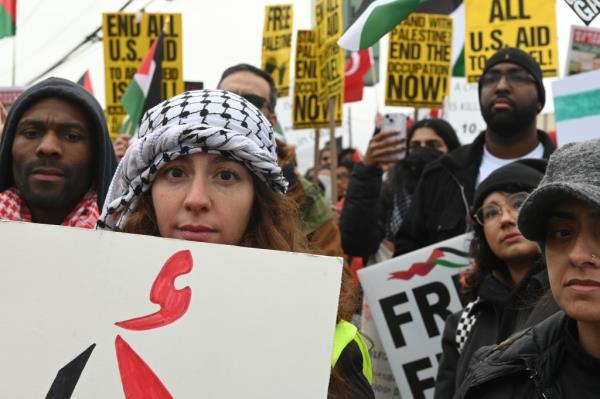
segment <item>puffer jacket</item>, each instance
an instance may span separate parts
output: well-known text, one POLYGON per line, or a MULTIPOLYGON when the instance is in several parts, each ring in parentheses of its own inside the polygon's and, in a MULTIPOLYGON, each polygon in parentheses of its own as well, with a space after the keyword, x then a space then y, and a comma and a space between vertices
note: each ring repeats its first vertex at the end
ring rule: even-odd
POLYGON ((455 389, 463 379, 474 353, 482 347, 497 344, 503 341, 515 332, 536 324, 560 310, 558 306, 550 296, 543 296, 549 291, 549 282, 545 267, 538 263, 526 277, 514 288, 510 289, 491 276, 486 277, 479 288, 477 299, 469 303, 465 309, 447 317, 442 340, 442 357, 436 378, 435 399, 451 399, 454 395, 455 389))
MULTIPOLYGON (((533 399, 537 398, 552 399, 564 398, 560 377, 560 368, 565 355, 567 323, 572 320, 561 311, 542 322, 517 334, 498 345, 482 348, 475 354, 465 378, 455 395, 453 399, 472 399, 476 398, 497 399, 533 399)), ((585 398, 599 397, 600 393, 596 392, 580 397, 585 398)))

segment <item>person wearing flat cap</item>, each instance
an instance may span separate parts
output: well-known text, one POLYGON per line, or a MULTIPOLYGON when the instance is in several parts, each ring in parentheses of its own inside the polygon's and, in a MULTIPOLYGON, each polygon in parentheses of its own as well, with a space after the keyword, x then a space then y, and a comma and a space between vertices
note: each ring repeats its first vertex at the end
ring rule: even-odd
POLYGON ((470 247, 473 262, 469 270, 461 275, 461 290, 464 298, 470 300, 464 309, 449 316, 446 320, 442 341, 442 356, 436 380, 435 399, 450 398, 454 396, 456 386, 460 385, 473 354, 481 347, 499 343, 518 330, 533 325, 559 310, 555 303, 533 306, 549 289, 548 277, 538 244, 524 238, 517 228, 517 216, 520 207, 532 190, 536 188, 543 176, 546 166, 546 160, 524 159, 506 165, 493 172, 478 186, 472 208, 471 221, 473 236, 470 247))
POLYGON ((536 129, 536 117, 545 105, 545 93, 540 65, 527 53, 517 48, 506 47, 500 50, 487 60, 478 84, 479 98, 482 115, 487 125, 486 130, 480 133, 471 144, 459 148, 429 165, 415 191, 408 215, 395 237, 395 256, 403 254, 461 234, 466 231, 466 221, 477 186, 496 169, 513 161, 524 158, 547 159, 556 148, 546 133, 536 129))
POLYGON ((545 175, 539 185, 523 203, 518 219, 519 231, 528 239, 537 242, 542 249, 547 267, 552 296, 562 310, 536 325, 514 335, 500 344, 482 349, 474 356, 455 398, 597 398, 600 392, 600 285, 600 165, 600 139, 565 145, 551 156, 545 175))

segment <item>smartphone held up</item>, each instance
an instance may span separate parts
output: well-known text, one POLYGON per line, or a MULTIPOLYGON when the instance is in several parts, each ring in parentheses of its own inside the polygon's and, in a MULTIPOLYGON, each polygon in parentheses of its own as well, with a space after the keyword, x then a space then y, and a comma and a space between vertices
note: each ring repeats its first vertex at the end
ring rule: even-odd
POLYGON ((395 132, 395 134, 389 136, 387 140, 390 144, 396 146, 398 150, 389 154, 388 158, 391 160, 400 160, 405 158, 406 154, 407 121, 406 115, 399 113, 386 113, 384 116, 381 133, 395 132))

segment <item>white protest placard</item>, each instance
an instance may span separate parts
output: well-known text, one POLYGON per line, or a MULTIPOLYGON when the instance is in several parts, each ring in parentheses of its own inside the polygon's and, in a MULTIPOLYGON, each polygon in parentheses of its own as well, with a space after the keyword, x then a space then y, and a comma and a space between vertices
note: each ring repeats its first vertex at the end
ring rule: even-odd
POLYGON ((400 393, 391 369, 387 356, 380 339, 372 316, 370 310, 366 296, 363 296, 363 301, 361 319, 360 325, 362 334, 369 338, 369 352, 371 359, 373 373, 372 386, 375 395, 375 399, 397 399, 401 398, 400 393))
POLYGON ((567 68, 566 66, 567 75, 571 75, 600 69, 600 29, 596 29, 587 27, 575 26, 571 26, 570 40, 567 55, 567 68))
POLYGON ((600 103, 600 70, 577 74, 552 82, 554 101, 555 115, 558 147, 570 142, 579 142, 600 137, 600 103))
POLYGON ((470 234, 465 234, 421 249, 360 270, 358 274, 374 321, 402 398, 433 398, 435 379, 441 353, 441 339, 445 318, 463 308, 459 296, 459 273, 468 266, 467 250, 470 234))
POLYGON ((4 305, 0 325, 3 338, 0 343, 0 398, 72 397, 77 398, 326 398, 342 266, 342 259, 108 232, 3 221, 0 225, 0 299, 4 305))

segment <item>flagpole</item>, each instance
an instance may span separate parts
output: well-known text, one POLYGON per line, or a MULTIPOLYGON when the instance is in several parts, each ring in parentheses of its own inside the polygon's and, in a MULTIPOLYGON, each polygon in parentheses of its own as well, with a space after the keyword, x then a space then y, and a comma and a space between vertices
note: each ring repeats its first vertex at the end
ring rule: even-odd
POLYGON ((320 129, 316 127, 315 131, 315 135, 314 158, 314 165, 313 170, 312 181, 314 185, 318 187, 318 175, 320 160, 320 129))
POLYGON ((15 87, 16 83, 16 34, 13 38, 12 43, 13 41, 13 48, 12 77, 12 86, 15 87))
POLYGON ((349 147, 352 148, 353 148, 353 143, 352 124, 351 109, 351 105, 349 105, 348 108, 348 123, 349 143, 349 147))
POLYGON ((332 205, 337 203, 337 183, 336 179, 337 169, 337 155, 338 157, 337 145, 335 135, 335 120, 336 98, 333 96, 328 99, 328 111, 329 121, 330 139, 329 143, 330 159, 331 187, 331 201, 332 205))
MULTIPOLYGON (((379 111, 379 99, 377 87, 378 83, 379 83, 378 79, 378 75, 375 61, 374 56, 373 56, 371 60, 371 68, 373 76, 373 86, 375 94, 376 100, 376 113, 380 112, 379 111)), ((370 52, 369 51, 370 57, 373 53, 372 48, 370 52)))

